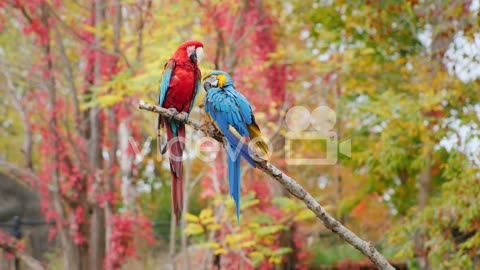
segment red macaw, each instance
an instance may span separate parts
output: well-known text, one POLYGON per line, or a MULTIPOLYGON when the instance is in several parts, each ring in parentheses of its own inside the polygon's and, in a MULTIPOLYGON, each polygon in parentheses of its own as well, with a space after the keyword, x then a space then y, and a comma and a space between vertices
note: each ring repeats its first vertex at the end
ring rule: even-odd
MULTIPOLYGON (((194 104, 197 95, 201 86, 201 72, 198 65, 203 56, 203 42, 192 40, 184 43, 179 46, 171 59, 165 65, 160 84, 159 106, 172 110, 176 113, 184 113, 189 114, 194 104)), ((185 125, 176 121, 172 118, 167 118, 159 115, 157 128, 158 132, 157 141, 159 148, 161 144, 161 128, 166 127, 167 143, 161 152, 163 155, 168 149, 172 184, 172 203, 177 223, 183 207, 183 180, 182 176, 183 170, 182 157, 185 144, 185 125)))

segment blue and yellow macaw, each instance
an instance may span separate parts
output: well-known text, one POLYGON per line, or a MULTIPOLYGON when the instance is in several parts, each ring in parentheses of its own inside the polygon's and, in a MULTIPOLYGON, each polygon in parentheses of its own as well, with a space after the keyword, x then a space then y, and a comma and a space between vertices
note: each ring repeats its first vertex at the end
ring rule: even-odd
POLYGON ((229 184, 230 194, 235 202, 236 206, 237 221, 240 222, 240 155, 252 166, 256 167, 254 161, 249 153, 248 143, 247 138, 253 141, 258 148, 267 156, 269 149, 265 141, 263 140, 261 132, 256 122, 250 105, 244 96, 235 89, 233 82, 228 73, 221 71, 215 70, 209 72, 204 78, 203 86, 206 92, 205 105, 204 109, 206 113, 211 119, 218 130, 222 132, 226 139, 227 143, 229 184))

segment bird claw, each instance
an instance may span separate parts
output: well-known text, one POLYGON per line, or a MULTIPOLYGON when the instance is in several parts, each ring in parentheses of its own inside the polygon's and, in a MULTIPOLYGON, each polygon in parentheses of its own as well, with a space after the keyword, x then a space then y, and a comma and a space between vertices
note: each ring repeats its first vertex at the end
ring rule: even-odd
POLYGON ((211 137, 213 138, 217 138, 222 137, 222 133, 218 130, 212 125, 208 122, 204 122, 203 125, 203 129, 204 127, 205 134, 207 134, 211 137))
POLYGON ((185 112, 178 113, 184 117, 184 121, 187 122, 189 118, 189 114, 186 112, 185 112))
MULTIPOLYGON (((223 135, 219 130, 215 129, 213 131, 213 135, 217 137, 222 137, 223 135)), ((222 138, 227 139, 225 137, 222 138)))
MULTIPOLYGON (((226 147, 228 145, 228 141, 227 141, 226 137, 222 137, 223 143, 226 147)), ((217 133, 219 132, 217 131, 216 131, 217 133)))
POLYGON ((172 116, 170 117, 169 118, 170 121, 174 119, 175 117, 179 112, 176 110, 178 109, 172 108, 167 109, 172 113, 172 116))

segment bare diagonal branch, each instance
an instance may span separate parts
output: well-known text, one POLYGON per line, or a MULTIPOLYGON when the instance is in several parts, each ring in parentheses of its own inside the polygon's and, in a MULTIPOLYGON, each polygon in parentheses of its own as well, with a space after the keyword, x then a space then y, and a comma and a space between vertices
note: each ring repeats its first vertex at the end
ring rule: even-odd
MULTIPOLYGON (((293 195, 304 202, 304 203, 322 222, 328 229, 339 236, 366 256, 380 269, 395 270, 382 254, 377 251, 372 242, 367 242, 359 237, 331 216, 297 181, 284 173, 272 164, 255 156, 254 160, 258 169, 262 170, 266 174, 277 181, 293 195)), ((181 114, 174 115, 170 110, 140 101, 139 104, 139 109, 155 112, 167 117, 172 117, 176 120, 191 126, 192 128, 211 134, 213 133, 208 131, 211 125, 199 122, 188 118, 181 114)), ((223 143, 222 135, 216 134, 214 138, 223 143)))

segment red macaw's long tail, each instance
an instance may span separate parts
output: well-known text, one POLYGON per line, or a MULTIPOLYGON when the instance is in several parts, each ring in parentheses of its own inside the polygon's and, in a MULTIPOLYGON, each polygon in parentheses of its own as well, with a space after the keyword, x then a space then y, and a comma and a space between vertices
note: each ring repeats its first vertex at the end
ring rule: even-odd
POLYGON ((183 208, 183 164, 182 159, 185 146, 185 125, 177 122, 171 122, 166 124, 167 138, 167 144, 166 146, 169 153, 170 170, 172 179, 171 188, 172 198, 172 202, 177 224, 179 221, 180 215, 183 208), (172 129, 172 125, 176 126, 172 129))

